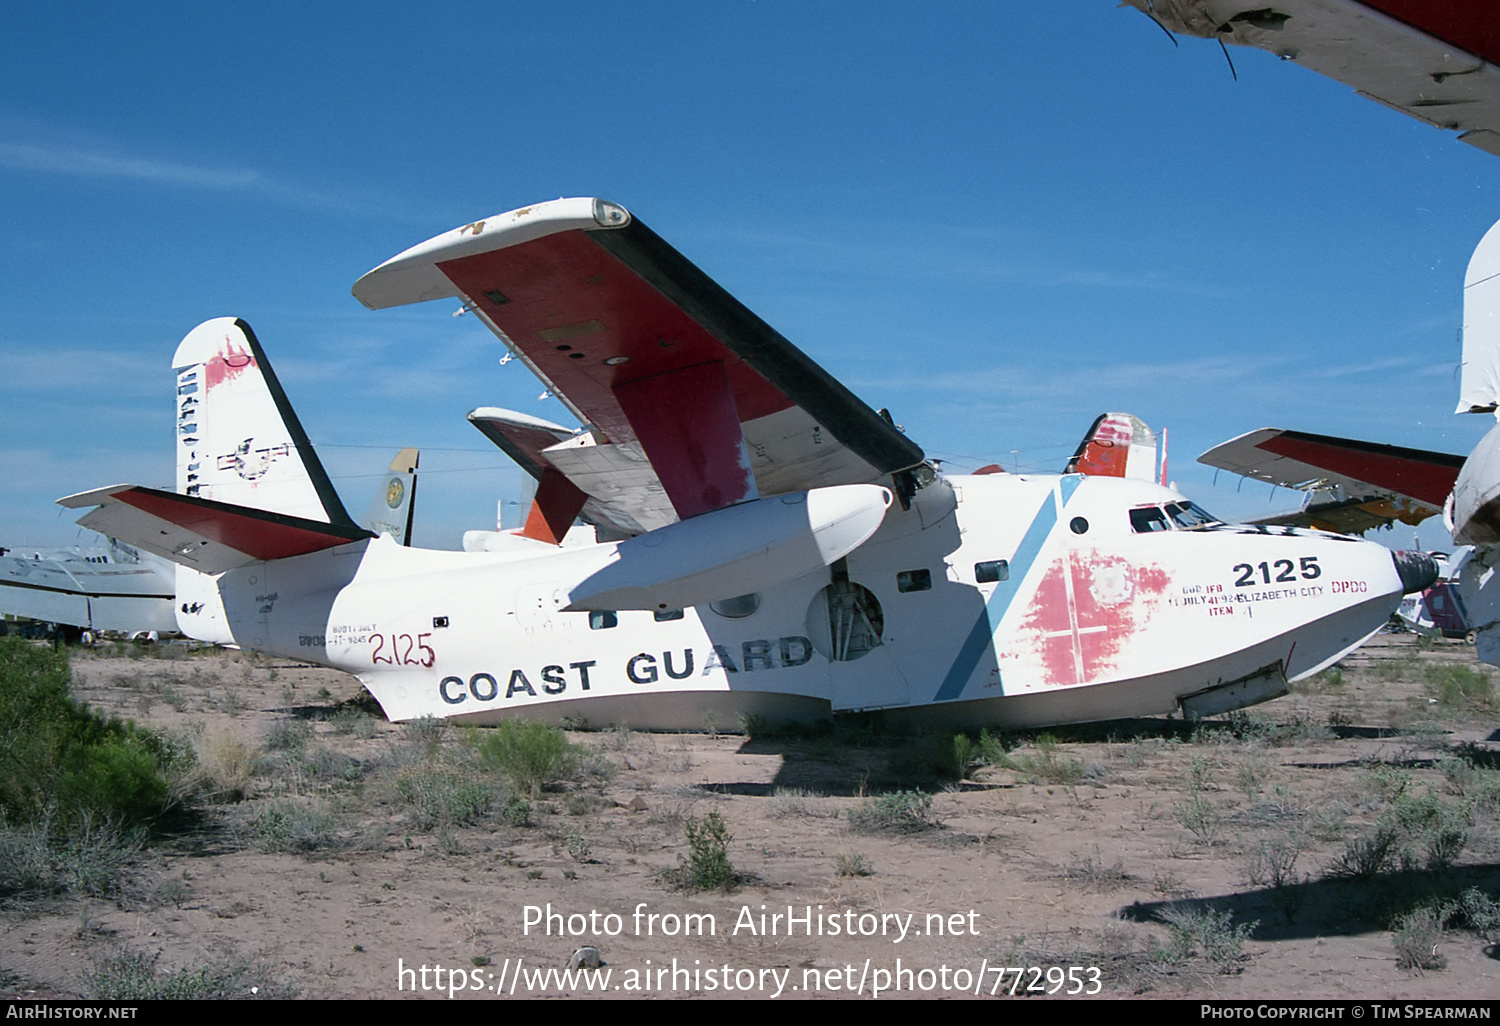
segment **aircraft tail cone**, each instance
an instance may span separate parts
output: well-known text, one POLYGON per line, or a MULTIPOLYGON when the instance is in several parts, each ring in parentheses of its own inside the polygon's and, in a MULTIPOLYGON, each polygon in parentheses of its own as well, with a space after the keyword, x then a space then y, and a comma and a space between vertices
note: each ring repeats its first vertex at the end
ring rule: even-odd
POLYGON ((1404 595, 1424 591, 1436 582, 1440 574, 1438 563, 1432 556, 1420 551, 1397 551, 1392 553, 1392 558, 1401 581, 1404 595))

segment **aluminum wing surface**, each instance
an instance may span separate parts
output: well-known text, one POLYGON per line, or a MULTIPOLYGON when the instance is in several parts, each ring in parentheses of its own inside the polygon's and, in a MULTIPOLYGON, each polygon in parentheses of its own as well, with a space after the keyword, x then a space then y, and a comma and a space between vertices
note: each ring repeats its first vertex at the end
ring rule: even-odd
POLYGON ((1357 533, 1398 520, 1413 525, 1442 511, 1465 459, 1459 456, 1266 427, 1220 444, 1198 458, 1201 463, 1282 487, 1311 493, 1308 504, 1301 512, 1268 518, 1260 522, 1314 527, 1341 533, 1357 533))
POLYGON ((893 426, 622 207, 596 199, 564 199, 512 211, 450 231, 399 255, 360 278, 352 292, 372 310, 450 296, 461 298, 589 429, 540 450, 541 458, 586 496, 608 508, 613 522, 642 532, 751 499, 816 487, 894 480, 898 494, 910 495, 924 452, 893 426))
POLYGON ((1252 0, 1124 0, 1170 31, 1266 50, 1354 88, 1360 94, 1431 125, 1458 132, 1459 139, 1489 153, 1500 155, 1500 23, 1490 0, 1252 0))
POLYGON ((468 420, 537 482, 537 494, 522 534, 538 540, 559 543, 576 516, 599 530, 599 540, 617 540, 645 533, 637 514, 644 514, 646 519, 669 523, 676 518, 649 463, 637 451, 634 463, 623 459, 624 453, 613 446, 614 461, 605 459, 596 445, 591 451, 601 454, 600 473, 592 476, 575 465, 574 472, 579 482, 590 484, 600 496, 591 496, 555 467, 545 452, 555 447, 562 450, 592 446, 596 439, 588 432, 576 431, 514 411, 485 407, 469 412, 468 420))

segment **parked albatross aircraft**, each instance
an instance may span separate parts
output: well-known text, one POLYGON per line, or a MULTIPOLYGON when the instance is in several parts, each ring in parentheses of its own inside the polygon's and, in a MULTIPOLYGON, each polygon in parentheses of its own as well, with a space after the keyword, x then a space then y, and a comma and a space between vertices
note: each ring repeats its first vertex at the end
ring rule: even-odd
POLYGON ((602 200, 564 198, 470 223, 408 250, 359 279, 353 294, 371 309, 459 297, 585 426, 576 430, 488 407, 469 417, 539 481, 528 526, 458 553, 403 548, 350 522, 250 328, 236 319, 209 320, 185 337, 175 356, 179 408, 177 492, 119 485, 59 500, 68 507, 98 506, 79 522, 177 561, 204 587, 178 604, 183 633, 337 667, 357 675, 393 720, 433 715, 486 724, 513 715, 691 730, 746 714, 804 721, 856 709, 954 723, 1026 726, 1162 713, 1210 714, 1266 700, 1345 654, 1381 626, 1422 573, 1376 544, 1312 531, 1224 526, 1171 489, 1136 475, 940 474, 883 412, 873 411, 624 209, 602 200), (576 518, 593 528, 591 543, 560 545, 576 518))

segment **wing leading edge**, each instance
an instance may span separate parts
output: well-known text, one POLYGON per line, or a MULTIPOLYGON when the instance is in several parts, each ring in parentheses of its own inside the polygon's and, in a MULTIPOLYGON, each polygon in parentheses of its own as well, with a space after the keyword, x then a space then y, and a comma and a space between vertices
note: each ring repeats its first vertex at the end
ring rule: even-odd
POLYGON ((352 292, 372 310, 445 297, 461 298, 589 429, 531 452, 531 472, 552 467, 585 495, 611 509, 614 523, 631 522, 642 531, 765 495, 893 478, 898 494, 910 495, 925 455, 918 446, 623 208, 599 199, 564 199, 517 210, 456 229, 400 254, 360 278, 352 292))
POLYGON ((1312 493, 1309 505, 1301 512, 1273 518, 1274 522, 1314 527, 1346 533, 1357 533, 1398 520, 1413 525, 1442 511, 1465 460, 1459 456, 1275 428, 1263 428, 1222 443, 1198 457, 1201 463, 1282 487, 1312 493))

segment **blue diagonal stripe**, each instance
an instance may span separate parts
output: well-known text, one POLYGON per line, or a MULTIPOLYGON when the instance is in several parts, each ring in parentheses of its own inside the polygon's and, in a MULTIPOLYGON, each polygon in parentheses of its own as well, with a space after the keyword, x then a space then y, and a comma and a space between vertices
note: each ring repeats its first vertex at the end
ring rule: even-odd
POLYGON ((950 701, 958 698, 975 671, 984 652, 993 643, 993 634, 1003 619, 1013 598, 1029 574, 1041 549, 1057 523, 1061 508, 1066 505, 1081 481, 1080 475, 1068 475, 1060 479, 1058 488, 1044 499, 1009 563, 1010 574, 1007 580, 998 583, 987 604, 981 611, 937 692, 933 701, 950 701))

